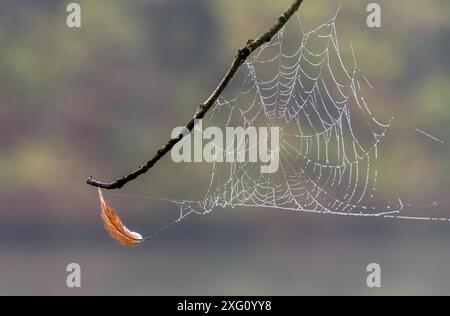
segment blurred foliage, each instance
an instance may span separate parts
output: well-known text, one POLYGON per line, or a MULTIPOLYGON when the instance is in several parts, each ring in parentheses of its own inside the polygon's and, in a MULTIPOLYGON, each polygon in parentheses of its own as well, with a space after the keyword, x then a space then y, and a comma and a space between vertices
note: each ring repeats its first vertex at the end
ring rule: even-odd
MULTIPOLYGON (((83 28, 74 31, 64 26, 65 8, 63 2, 6 1, 0 16, 0 74, 2 165, 1 181, 13 182, 12 189, 1 194, 47 188, 47 195, 61 188, 56 179, 69 179, 74 176, 92 173, 108 178, 121 173, 145 158, 167 138, 172 126, 183 124, 195 107, 216 84, 237 48, 273 23, 274 19, 291 1, 252 1, 238 2, 225 0, 211 1, 136 1, 131 4, 120 1, 80 1, 83 11, 83 28), (44 181, 43 173, 57 181, 44 181)), ((351 61, 350 42, 355 47, 358 63, 377 88, 369 93, 371 106, 384 118, 398 117, 404 133, 416 127, 428 128, 445 140, 450 136, 448 108, 448 54, 450 43, 450 24, 445 9, 450 5, 445 1, 419 1, 400 7, 390 2, 383 3, 383 28, 373 30, 364 26, 367 1, 355 2, 345 1, 338 16, 337 25, 345 61, 351 61)), ((402 166, 406 156, 412 165, 415 159, 421 163, 429 148, 426 140, 411 133, 406 136, 400 132, 392 143, 398 153, 384 155, 390 166, 402 166), (415 153, 409 152, 412 145, 415 153)), ((307 31, 333 16, 340 6, 340 1, 306 2, 301 11, 302 24, 307 31)), ((383 185, 386 192, 391 191, 390 185, 403 187, 403 193, 415 188, 402 181, 394 168, 383 185)), ((160 192, 168 195, 182 191, 176 182, 167 181, 160 192)), ((156 189, 152 176, 143 180, 146 193, 156 189)), ((421 181, 434 182, 433 171, 427 170, 428 175, 420 175, 421 181)), ((154 172, 162 177, 171 178, 166 169, 162 167, 154 172)), ((442 166, 446 165, 445 155, 432 158, 442 166)), ((450 179, 450 174, 438 172, 440 178, 450 179)), ((193 176, 191 171, 182 168, 178 171, 193 176)), ((209 178, 206 174, 199 179, 209 178)))
MULTIPOLYGON (((167 138, 172 126, 183 124, 199 103, 216 84, 237 48, 273 23, 274 19, 291 1, 252 1, 238 2, 225 0, 211 1, 136 1, 131 4, 120 1, 80 1, 83 11, 83 28, 74 31, 64 26, 65 8, 62 2, 5 1, 0 17, 0 39, 2 46, 0 53, 1 143, 2 181, 13 182, 12 189, 1 194, 47 188, 48 195, 61 188, 57 180, 69 179, 78 174, 80 183, 84 174, 93 173, 107 178, 121 173, 145 158, 167 138), (43 173, 57 181, 44 181, 43 173)), ((421 163, 429 148, 426 140, 409 132, 415 127, 433 130, 444 140, 450 137, 448 102, 448 54, 450 43, 450 24, 445 9, 450 5, 445 1, 419 1, 400 7, 390 2, 383 3, 383 28, 373 30, 364 26, 367 1, 355 2, 346 1, 342 5, 337 24, 345 61, 351 61, 350 42, 355 47, 358 63, 377 88, 369 93, 371 106, 384 118, 398 117, 402 129, 392 143, 400 154, 384 155, 390 166, 402 166, 406 157, 413 164, 415 159, 421 163)), ((306 2, 300 13, 305 30, 311 29, 335 14, 340 1, 306 2)), ((383 189, 391 192, 390 184, 407 187, 401 191, 415 190, 392 168, 383 189)), ((167 181, 160 192, 168 195, 182 191, 176 182, 167 181)), ((156 189, 152 176, 144 181, 146 193, 156 189)), ((434 180, 433 171, 427 170, 428 175, 421 175, 420 179, 430 185, 434 180)), ((435 162, 445 166, 447 149, 443 156, 432 157, 435 162)), ((155 173, 170 180, 169 171, 161 167, 155 173)), ((438 172, 440 178, 450 179, 450 174, 438 172)), ((192 172, 182 168, 178 171, 192 176, 192 172)), ((199 179, 208 179, 207 173, 199 179)))

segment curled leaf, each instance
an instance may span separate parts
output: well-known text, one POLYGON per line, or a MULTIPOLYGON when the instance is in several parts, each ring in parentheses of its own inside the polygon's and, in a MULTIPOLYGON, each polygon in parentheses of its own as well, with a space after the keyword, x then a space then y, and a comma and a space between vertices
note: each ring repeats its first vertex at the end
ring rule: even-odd
POLYGON ((105 228, 113 239, 117 240, 118 242, 124 246, 134 246, 140 244, 143 240, 142 236, 138 233, 131 231, 126 227, 118 216, 115 210, 104 200, 102 192, 100 189, 98 189, 101 206, 101 216, 103 220, 105 228))

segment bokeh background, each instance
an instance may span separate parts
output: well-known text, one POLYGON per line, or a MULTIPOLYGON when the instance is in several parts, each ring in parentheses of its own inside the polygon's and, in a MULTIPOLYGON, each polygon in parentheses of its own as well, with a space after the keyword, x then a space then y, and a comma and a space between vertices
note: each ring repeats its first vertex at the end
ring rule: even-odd
MULTIPOLYGON (((129 171, 145 160, 166 141, 173 127, 183 124, 216 85, 237 49, 249 39, 266 30, 289 5, 290 0, 172 0, 134 1, 102 0, 78 1, 82 8, 82 29, 68 29, 65 23, 67 1, 45 0, 2 0, 0 4, 0 294, 83 295, 94 294, 157 295, 251 295, 450 294, 450 223, 338 217, 252 208, 221 209, 206 216, 191 216, 136 248, 124 249, 111 240, 103 230, 96 191, 84 183, 89 175, 109 180, 129 171), (382 289, 366 288, 366 266, 373 261, 382 266, 382 289), (66 288, 66 264, 78 262, 82 269, 82 289, 66 288)), ((365 22, 367 1, 305 1, 300 11, 306 29, 314 28, 331 17, 342 3, 337 25, 343 56, 351 59, 350 42, 355 49, 359 65, 374 85, 367 98, 377 116, 385 120, 394 115, 394 124, 381 148, 379 194, 387 200, 400 197, 416 206, 412 211, 416 215, 449 217, 450 151, 450 2, 445 0, 381 1, 383 27, 369 30, 365 22), (417 133, 414 128, 426 130, 447 143, 439 144, 417 133)), ((168 157, 149 173, 121 192, 130 196, 107 195, 128 225, 140 232, 151 232, 178 217, 179 210, 172 204, 135 195, 190 199, 201 198, 208 183, 208 169, 202 171, 195 165, 174 165, 168 157)))

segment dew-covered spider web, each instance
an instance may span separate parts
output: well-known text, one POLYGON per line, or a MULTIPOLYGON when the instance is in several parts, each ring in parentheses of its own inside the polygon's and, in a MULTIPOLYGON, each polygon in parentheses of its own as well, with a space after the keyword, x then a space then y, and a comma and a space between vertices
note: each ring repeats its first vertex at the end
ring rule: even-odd
MULTIPOLYGON (((203 121, 203 126, 208 124, 223 127, 238 127, 263 126, 280 128, 280 166, 277 172, 272 174, 261 174, 259 163, 249 162, 212 163, 210 183, 205 196, 197 201, 170 200, 181 209, 177 223, 190 214, 206 214, 221 208, 250 207, 281 209, 290 211, 337 215, 445 221, 449 218, 408 216, 408 209, 411 205, 399 198, 387 203, 377 197, 379 149, 392 123, 392 117, 384 122, 374 115, 364 96, 364 90, 374 88, 358 65, 355 53, 351 46, 352 60, 347 65, 342 56, 336 24, 337 13, 330 20, 310 31, 305 30, 298 14, 270 41, 249 58, 227 92, 230 96, 223 96, 219 99, 203 121)), ((246 143, 242 150, 249 151, 248 139, 244 138, 238 141, 246 143)), ((230 148, 216 148, 217 154, 230 148)))
MULTIPOLYGON (((400 200, 396 205, 387 205, 382 211, 374 204, 378 175, 376 163, 378 158, 378 147, 391 123, 381 122, 373 115, 362 94, 363 87, 372 86, 358 67, 355 57, 350 68, 346 66, 341 56, 336 27, 336 17, 308 32, 304 31, 299 17, 289 25, 297 29, 297 36, 286 39, 284 27, 270 43, 263 46, 245 65, 242 83, 235 97, 230 99, 221 98, 211 111, 210 120, 219 115, 227 117, 226 126, 276 126, 281 128, 280 167, 276 174, 260 174, 258 163, 234 162, 224 166, 214 165, 209 189, 202 202, 177 202, 181 209, 181 218, 191 213, 207 213, 219 207, 263 207, 308 212, 363 216, 384 216, 397 214, 404 206, 400 200)), ((242 146, 248 151, 251 146, 242 146)))

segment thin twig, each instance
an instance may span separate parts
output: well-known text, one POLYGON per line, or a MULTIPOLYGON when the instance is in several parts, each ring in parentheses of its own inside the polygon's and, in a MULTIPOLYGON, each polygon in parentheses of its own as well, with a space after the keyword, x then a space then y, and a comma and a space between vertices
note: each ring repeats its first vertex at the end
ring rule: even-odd
POLYGON ((179 142, 183 139, 185 135, 191 133, 195 125, 195 121, 203 118, 217 100, 233 78, 237 72, 251 54, 265 43, 269 43, 272 39, 284 26, 299 8, 304 0, 295 0, 286 12, 278 18, 277 23, 271 27, 268 31, 255 40, 249 40, 245 46, 239 50, 226 74, 217 87, 207 100, 199 106, 194 116, 185 127, 189 133, 181 133, 177 138, 173 138, 164 146, 157 151, 153 158, 131 173, 112 182, 108 183, 95 180, 90 176, 87 180, 87 184, 104 189, 120 189, 129 182, 144 174, 158 162, 162 158, 179 142))

